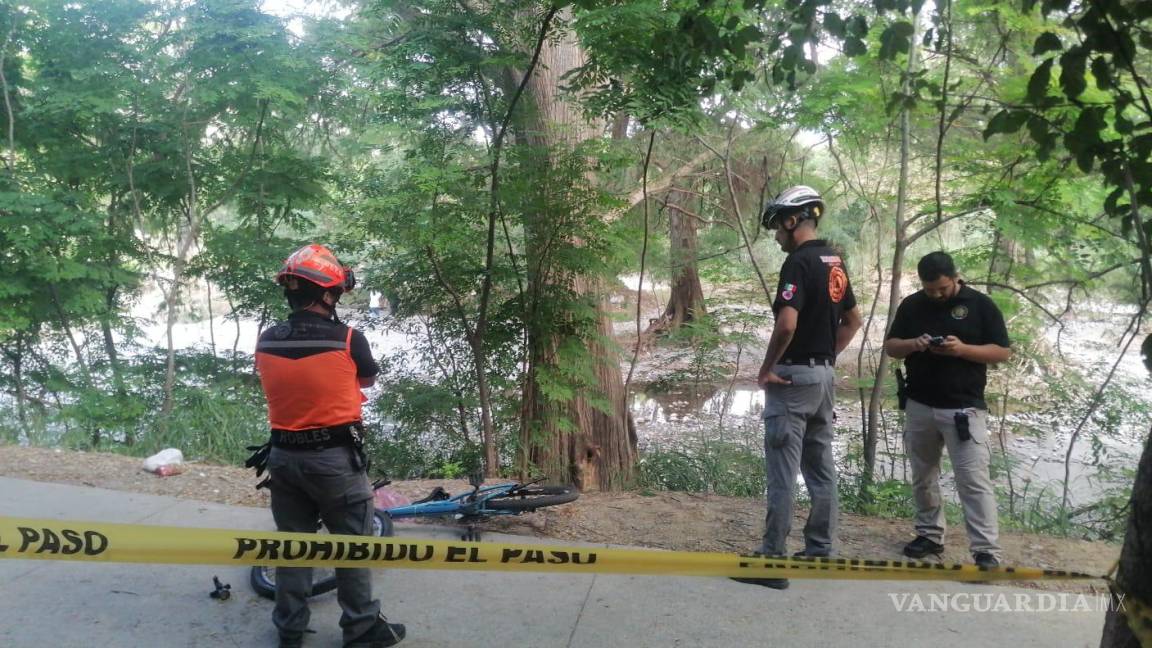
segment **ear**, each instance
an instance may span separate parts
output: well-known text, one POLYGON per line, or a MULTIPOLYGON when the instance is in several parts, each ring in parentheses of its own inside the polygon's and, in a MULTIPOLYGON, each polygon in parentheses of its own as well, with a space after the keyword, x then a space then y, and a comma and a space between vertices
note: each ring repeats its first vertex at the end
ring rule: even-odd
POLYGON ((334 306, 338 302, 339 296, 331 291, 325 291, 322 296, 322 300, 329 306, 334 306))

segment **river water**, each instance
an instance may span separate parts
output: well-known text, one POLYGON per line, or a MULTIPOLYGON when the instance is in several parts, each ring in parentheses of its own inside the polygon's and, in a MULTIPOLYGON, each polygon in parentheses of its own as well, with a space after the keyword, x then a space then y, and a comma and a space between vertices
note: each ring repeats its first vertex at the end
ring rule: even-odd
MULTIPOLYGON (((1087 422, 1074 448, 1070 468, 1070 489, 1074 502, 1089 500, 1110 487, 1131 482, 1130 476, 1116 473, 1117 469, 1134 469, 1148 431, 1152 397, 1138 349, 1141 336, 1123 356, 1116 344, 1133 311, 1099 303, 1086 309, 1092 317, 1068 318, 1062 330, 1052 326, 1043 334, 1059 365, 1076 368, 1084 383, 1071 387, 1066 406, 1029 407, 1030 401, 1043 401, 1039 394, 1013 396, 1018 401, 1005 416, 993 419, 993 451, 1010 456, 1015 487, 1045 488, 1057 493, 1064 476, 1064 460, 1071 434, 1082 417, 1088 398, 1119 357, 1112 386, 1104 394, 1107 407, 1087 422)), ((761 347, 744 351, 745 374, 733 384, 681 386, 673 391, 663 391, 633 383, 631 404, 641 447, 687 446, 693 441, 721 439, 746 444, 750 451, 762 452, 760 415, 763 407, 763 392, 746 380, 751 358, 763 352, 761 347)), ((208 350, 213 344, 220 355, 234 347, 251 354, 258 332, 255 320, 230 321, 219 315, 211 320, 186 317, 173 330, 176 347, 208 350)), ((387 325, 385 313, 343 309, 342 315, 365 332, 376 355, 403 355, 414 345, 408 337, 387 325)), ((843 388, 837 396, 837 453, 842 457, 862 439, 862 412, 857 391, 843 388)), ((144 294, 133 311, 142 332, 139 344, 161 348, 166 345, 164 320, 158 291, 144 294)), ((885 412, 884 435, 880 441, 878 463, 897 480, 905 477, 897 411, 885 412)), ((1023 375, 1010 378, 1034 385, 1039 381, 1036 375, 1023 375)), ((201 294, 197 315, 206 315, 201 294)), ((648 378, 660 373, 649 366, 648 378)), ((842 382, 850 384, 851 376, 841 376, 842 382)))

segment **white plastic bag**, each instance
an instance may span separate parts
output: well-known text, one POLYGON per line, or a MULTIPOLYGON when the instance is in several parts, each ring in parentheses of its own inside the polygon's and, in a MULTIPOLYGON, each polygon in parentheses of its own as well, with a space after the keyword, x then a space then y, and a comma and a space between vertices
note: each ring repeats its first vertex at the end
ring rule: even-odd
MULTIPOLYGON (((179 449, 173 448, 167 448, 145 459, 143 463, 143 468, 145 471, 160 474, 163 467, 170 466, 175 466, 183 463, 183 454, 179 449)), ((169 470, 164 470, 169 474, 174 474, 169 470)))

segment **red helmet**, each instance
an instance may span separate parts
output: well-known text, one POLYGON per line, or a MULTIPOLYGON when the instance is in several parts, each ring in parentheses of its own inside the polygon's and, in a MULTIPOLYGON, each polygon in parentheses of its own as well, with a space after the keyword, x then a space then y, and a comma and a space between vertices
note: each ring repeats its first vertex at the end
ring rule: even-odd
POLYGON ((341 264, 335 255, 327 248, 318 244, 310 244, 297 250, 286 259, 276 277, 277 283, 283 284, 286 276, 293 276, 306 280, 326 289, 338 288, 343 291, 352 290, 355 285, 355 276, 350 268, 341 264))

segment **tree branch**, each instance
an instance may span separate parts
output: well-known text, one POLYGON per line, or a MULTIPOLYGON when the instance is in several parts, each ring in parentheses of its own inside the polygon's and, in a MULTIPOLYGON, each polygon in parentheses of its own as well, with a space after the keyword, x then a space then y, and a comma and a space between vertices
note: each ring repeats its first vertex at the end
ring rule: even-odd
POLYGON ((950 221, 979 212, 983 211, 987 208, 983 206, 978 207, 960 212, 938 220, 925 226, 914 233, 907 236, 904 241, 905 248, 909 246, 914 242, 923 236, 937 229, 944 224, 950 221))
POLYGON ((514 93, 493 141, 492 150, 492 161, 490 169, 490 199, 487 228, 485 264, 475 332, 477 343, 481 342, 486 331, 487 321, 487 311, 491 293, 496 229, 496 224, 500 216, 500 182, 499 169, 503 144, 509 124, 521 97, 538 64, 543 47, 546 42, 551 23, 559 9, 559 5, 553 4, 549 8, 542 22, 529 66, 514 93))
POLYGON ((8 155, 4 162, 10 175, 15 173, 14 116, 9 87, 4 69, 8 48, 16 28, 15 13, 13 11, 12 24, 0 49, 0 79, 7 116, 7 127, 8 155))
POLYGON ((433 267, 435 277, 440 284, 451 296, 458 312, 463 327, 470 340, 471 344, 475 336, 475 332, 471 326, 460 294, 451 285, 446 279, 432 247, 428 245, 425 249, 428 257, 433 267))
POLYGON ((657 131, 653 130, 650 135, 642 171, 642 182, 644 222, 644 233, 641 253, 639 279, 637 290, 636 317, 636 341, 629 369, 623 388, 624 393, 626 398, 640 350, 642 330, 641 325, 643 286, 649 235, 649 204, 647 198, 647 176, 657 131))
POLYGON ((670 188, 677 179, 699 167, 712 156, 712 152, 706 151, 700 153, 674 171, 665 175, 656 181, 648 183, 647 191, 641 188, 629 194, 626 200, 626 209, 636 206, 648 196, 662 193, 670 188))

